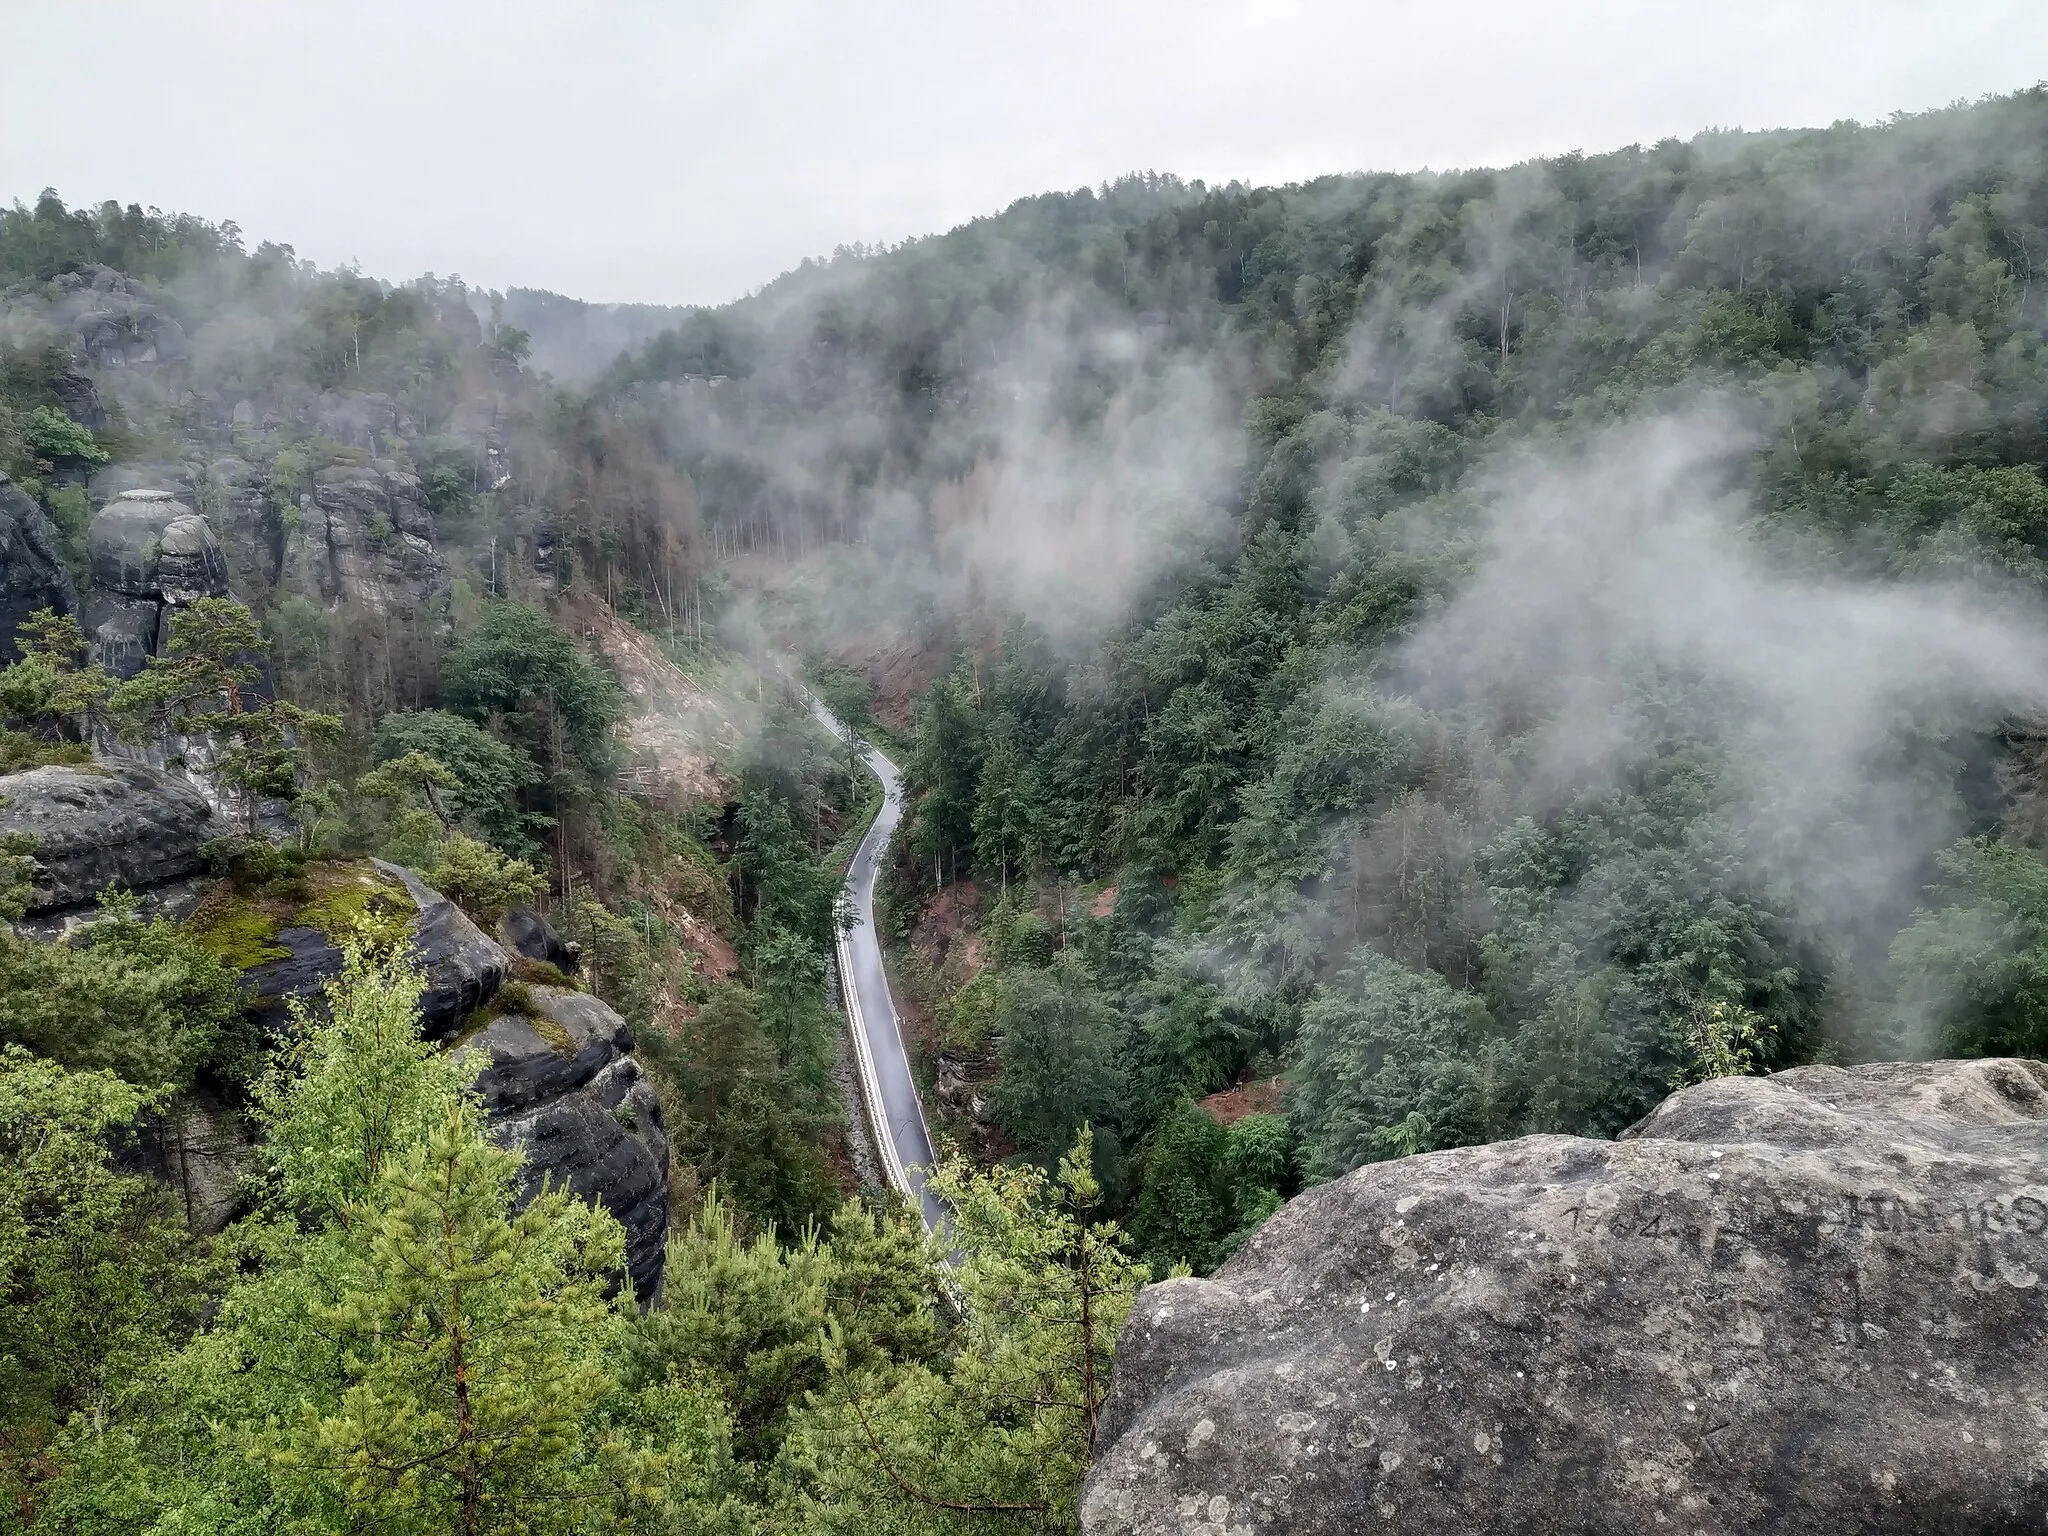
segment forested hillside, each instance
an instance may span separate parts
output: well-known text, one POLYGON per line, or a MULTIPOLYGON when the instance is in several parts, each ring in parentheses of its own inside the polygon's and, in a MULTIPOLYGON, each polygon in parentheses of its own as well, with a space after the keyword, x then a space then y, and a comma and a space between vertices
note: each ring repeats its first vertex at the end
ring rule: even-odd
POLYGON ((950 1288, 916 1226, 852 1167, 825 976, 840 887, 835 851, 865 806, 842 750, 814 726, 771 665, 720 647, 690 487, 631 422, 525 366, 529 338, 452 279, 395 284, 243 247, 232 225, 44 197, 0 214, 1 814, 16 818, 0 840, 0 940, 0 1528, 61 1531, 348 1529, 724 1531, 834 1523, 1003 1500, 1066 1527, 1132 1273, 1109 1235, 1076 1232, 1098 1202, 1088 1179, 953 1173, 963 1235, 950 1288), (1018 1298, 1057 1298, 1080 1276, 1098 1303, 1085 1329, 1016 1312, 1018 1298), (1074 1401, 1065 1366, 1075 1339, 1097 1369, 1074 1401))
POLYGON ((1144 1279, 1215 1268, 1291 1196, 1367 1162, 1546 1130, 1612 1137, 1682 1084, 1815 1062, 2048 1053, 2048 364, 2035 262, 2048 247, 2048 93, 1880 123, 1697 138, 1493 170, 1215 188, 1155 174, 1029 200, 941 236, 809 262, 734 305, 669 313, 328 271, 199 218, 44 198, 0 213, 0 796, 0 819, 146 789, 192 833, 177 879, 142 880, 35 831, 1 829, 0 1528, 53 1531, 1073 1531, 1124 1320, 1144 1279), (860 1173, 826 968, 869 787, 786 680, 793 670, 904 762, 909 804, 885 901, 900 994, 948 1158, 944 1244, 860 1173), (582 1186, 536 1176, 580 1146, 582 1186))
POLYGON ((613 397, 651 415, 724 545, 789 551, 855 537, 806 591, 810 642, 891 672, 875 638, 939 666, 914 711, 913 816, 898 872, 899 921, 921 933, 934 1046, 965 1062, 1008 1145, 1044 1159, 1090 1122, 1100 1169, 1155 1259, 1211 1264, 1280 1193, 1371 1159, 1542 1129, 1611 1135, 1684 1081, 1818 1060, 2041 1051, 2043 590, 2048 544, 2040 255, 2048 238, 2048 99, 2039 93, 1872 126, 1700 138, 1477 173, 1342 178, 1256 191, 1148 178, 1041 199, 890 254, 847 253, 681 328, 613 372, 613 397), (1218 1125, 1193 1100, 1281 1075, 1285 1116, 1218 1125), (960 891, 918 928, 942 886, 971 879, 980 937, 947 938, 960 891))

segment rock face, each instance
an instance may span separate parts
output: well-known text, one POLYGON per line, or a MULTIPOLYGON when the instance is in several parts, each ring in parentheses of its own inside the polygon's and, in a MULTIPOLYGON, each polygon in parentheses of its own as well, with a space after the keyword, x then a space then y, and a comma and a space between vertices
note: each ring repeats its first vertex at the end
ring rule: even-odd
POLYGON ((94 431, 105 431, 109 425, 109 417, 91 378, 74 370, 66 369, 51 379, 50 385, 68 417, 73 421, 94 431))
POLYGON ((110 672, 123 679, 138 674, 148 656, 161 653, 167 641, 172 613, 203 598, 228 595, 227 560, 207 520, 164 490, 132 490, 113 498, 93 519, 88 532, 93 588, 86 601, 83 625, 97 655, 110 672))
POLYGON ((2040 1531, 2048 1517, 2048 1063, 1992 1061, 1802 1069, 1687 1088, 1614 1143, 1545 1136, 1370 1165, 1293 1201, 1214 1277, 1149 1286, 1124 1329, 1081 1519, 1086 1533, 1368 1532, 1772 1533, 1776 1536, 2040 1531))
POLYGON ((345 600, 376 614, 411 615, 449 590, 446 566, 436 547, 434 521, 418 478, 384 460, 369 465, 337 464, 317 473, 314 490, 301 506, 303 548, 313 582, 329 604, 345 600))
POLYGON ((530 1199, 545 1183, 603 1203, 626 1229, 628 1270, 638 1297, 651 1300, 660 1286, 668 1227, 667 1143, 658 1099, 632 1055, 633 1037, 623 1018, 598 999, 576 991, 538 986, 526 988, 520 1012, 507 1011, 484 1028, 464 1048, 489 1054, 476 1082, 500 1142, 524 1152, 523 1195, 530 1199))
POLYGON ((40 506, 5 475, 0 472, 0 666, 21 659, 15 631, 31 613, 46 607, 61 613, 77 613, 79 604, 74 584, 63 563, 57 531, 40 506))
MULTIPOLYGON (((525 1154, 520 1199, 529 1200, 546 1185, 599 1201, 619 1219, 627 1234, 628 1270, 638 1296, 651 1300, 660 1285, 668 1229, 667 1146, 659 1100, 634 1057, 631 1030, 616 1012, 592 996, 565 988, 523 987, 502 996, 511 968, 511 958, 449 900, 407 869, 380 861, 332 864, 310 894, 322 899, 301 912, 274 917, 262 943, 286 951, 245 968, 245 1013, 271 1039, 283 1028, 293 997, 317 1009, 326 984, 340 973, 344 957, 330 933, 301 924, 334 903, 335 890, 380 886, 383 911, 403 911, 398 885, 418 910, 411 924, 413 950, 427 976, 420 1007, 422 1033, 433 1040, 454 1038, 480 1010, 497 1009, 459 1048, 477 1053, 477 1086, 498 1141, 525 1154)), ((194 1101, 179 1122, 158 1128, 143 1167, 183 1188, 195 1230, 216 1231, 237 1208, 234 1176, 249 1154, 248 1128, 233 1112, 194 1101)), ((194 923, 208 921, 205 904, 194 923)))
POLYGON ((436 1039, 451 1035, 469 1015, 492 1000, 509 976, 510 962, 504 950, 483 933, 451 900, 429 887, 408 869, 376 861, 378 869, 402 881, 420 911, 413 925, 413 947, 427 973, 427 986, 420 1003, 423 1034, 436 1039))
POLYGON ((93 266, 78 272, 61 274, 47 286, 53 297, 46 309, 46 321, 76 336, 90 363, 103 368, 143 368, 185 357, 189 349, 181 325, 147 297, 142 284, 105 266, 93 266))
POLYGON ((321 395, 313 418, 320 435, 337 443, 374 451, 390 444, 419 437, 419 426, 391 396, 380 393, 329 393, 321 395))
POLYGON ((205 798, 190 786, 139 763, 117 762, 78 766, 48 766, 0 777, 0 794, 10 802, 0 809, 0 831, 33 833, 39 840, 34 856, 37 868, 30 912, 38 913, 88 904, 109 887, 138 890, 190 876, 201 867, 200 845, 226 830, 216 821, 205 798))
POLYGON ((266 601, 276 586, 282 564, 283 524, 259 473, 239 457, 216 458, 207 468, 208 504, 213 510, 230 563, 230 587, 243 601, 266 601))
MULTIPOLYGON (((404 868, 373 859, 374 868, 385 880, 400 885, 418 910, 411 924, 412 951, 426 975, 420 1004, 421 1032, 429 1039, 443 1039, 455 1033, 468 1016, 492 1000, 509 975, 510 959, 454 903, 404 868)), ((274 1035, 285 1023, 290 998, 315 1002, 328 982, 342 972, 343 956, 334 936, 315 927, 285 925, 268 940, 288 953, 248 968, 244 974, 249 1001, 245 1010, 264 1033, 274 1035)))
POLYGON ((497 940, 507 949, 529 961, 553 966, 566 975, 574 975, 580 964, 581 946, 575 942, 564 941, 544 916, 530 907, 514 907, 507 911, 497 925, 497 940))

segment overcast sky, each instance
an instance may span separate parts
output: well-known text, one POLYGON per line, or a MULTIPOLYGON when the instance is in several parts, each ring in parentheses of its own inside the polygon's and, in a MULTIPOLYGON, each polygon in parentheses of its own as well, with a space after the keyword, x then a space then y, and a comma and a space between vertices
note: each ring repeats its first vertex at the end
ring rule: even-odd
POLYGON ((237 220, 250 238, 283 240, 324 265, 353 260, 383 277, 460 273, 476 285, 544 287, 592 299, 714 303, 750 290, 810 253, 941 230, 1027 194, 1151 168, 1214 181, 1280 182, 1333 171, 1497 164, 1577 148, 1598 150, 1716 125, 1757 128, 1871 118, 2030 85, 2048 70, 2048 3, 2038 0, 1465 0, 1461 3, 1295 0, 1165 4, 1157 0, 839 0, 835 3, 572 3, 562 0, 0 0, 7 78, 0 90, 0 200, 27 199, 52 184, 72 203, 112 198, 237 220))

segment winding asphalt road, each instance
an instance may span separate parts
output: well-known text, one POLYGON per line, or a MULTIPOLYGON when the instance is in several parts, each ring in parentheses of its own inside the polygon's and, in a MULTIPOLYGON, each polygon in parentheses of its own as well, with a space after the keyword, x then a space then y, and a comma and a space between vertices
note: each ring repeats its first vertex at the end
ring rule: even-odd
MULTIPOLYGON (((874 915, 874 890, 883 855, 902 815, 900 776, 895 764, 871 745, 860 741, 857 747, 863 762, 884 788, 884 803, 857 850, 847 873, 855 920, 837 939, 838 960, 863 1094, 867 1101, 870 1121, 884 1144, 876 1148, 891 1186, 920 1207, 927 1230, 937 1230, 946 1214, 943 1204, 925 1186, 926 1173, 936 1164, 921 1099, 911 1070, 883 960, 874 915)), ((812 697, 811 705, 819 720, 843 740, 858 741, 829 709, 812 697)))

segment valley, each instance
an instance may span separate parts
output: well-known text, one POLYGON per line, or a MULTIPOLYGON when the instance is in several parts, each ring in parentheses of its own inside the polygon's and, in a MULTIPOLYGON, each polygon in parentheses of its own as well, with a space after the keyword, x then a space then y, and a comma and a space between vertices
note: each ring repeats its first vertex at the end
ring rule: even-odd
POLYGON ((726 305, 610 305, 319 266, 214 217, 42 198, 0 211, 0 1473, 0 1530, 67 1532, 1337 1532, 1416 1524, 1468 1531, 2012 1531, 2047 1515, 2043 1211, 2048 1211, 2048 298, 2048 95, 2037 89, 1870 124, 1675 138, 1494 168, 1216 185, 1154 173, 1030 197, 936 235, 806 261, 726 305))

